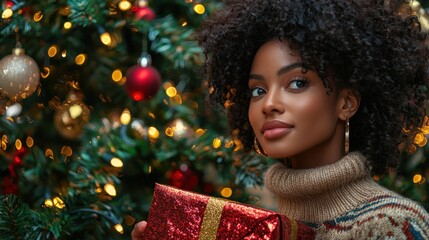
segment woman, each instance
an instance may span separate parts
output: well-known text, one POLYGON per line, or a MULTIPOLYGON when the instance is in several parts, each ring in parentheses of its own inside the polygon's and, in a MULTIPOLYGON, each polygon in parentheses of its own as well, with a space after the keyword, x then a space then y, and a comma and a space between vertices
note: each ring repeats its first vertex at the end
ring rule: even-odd
MULTIPOLYGON (((203 27, 200 37, 207 58, 206 69, 212 90, 211 99, 227 108, 230 125, 247 150, 254 148, 261 153, 280 160, 266 172, 265 185, 278 199, 278 210, 289 217, 306 222, 315 229, 319 239, 377 239, 390 237, 400 239, 429 239, 429 214, 418 204, 380 186, 372 180, 371 174, 384 174, 387 170, 398 166, 400 152, 413 146, 413 140, 424 122, 428 82, 428 52, 418 19, 403 1, 321 0, 260 0, 235 1, 210 19, 203 27)), ((146 223, 139 223, 133 232, 136 236, 142 234, 139 230, 146 223)))

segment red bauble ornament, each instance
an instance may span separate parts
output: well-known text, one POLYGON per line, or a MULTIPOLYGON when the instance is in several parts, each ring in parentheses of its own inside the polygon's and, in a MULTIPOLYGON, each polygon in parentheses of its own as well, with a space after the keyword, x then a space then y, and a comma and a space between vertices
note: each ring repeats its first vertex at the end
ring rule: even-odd
POLYGON ((12 8, 15 4, 13 1, 7 0, 5 4, 5 7, 8 8, 12 8))
POLYGON ((199 180, 198 175, 190 169, 186 168, 187 169, 176 169, 171 172, 170 177, 170 182, 169 184, 175 187, 186 190, 191 190, 189 191, 196 190, 194 189, 198 186, 199 180))
POLYGON ((140 101, 147 100, 155 96, 160 88, 162 83, 161 81, 161 77, 158 71, 153 67, 149 65, 145 66, 139 65, 133 65, 127 72, 126 76, 127 80, 126 79, 125 85, 127 93, 132 99, 136 101, 140 101))
POLYGON ((13 194, 17 195, 19 192, 18 185, 14 178, 10 176, 4 176, 2 182, 2 194, 13 194))
POLYGON ((150 7, 144 6, 145 7, 141 7, 136 10, 136 14, 135 17, 139 20, 144 19, 142 20, 150 21, 154 20, 156 18, 156 14, 155 13, 150 7))

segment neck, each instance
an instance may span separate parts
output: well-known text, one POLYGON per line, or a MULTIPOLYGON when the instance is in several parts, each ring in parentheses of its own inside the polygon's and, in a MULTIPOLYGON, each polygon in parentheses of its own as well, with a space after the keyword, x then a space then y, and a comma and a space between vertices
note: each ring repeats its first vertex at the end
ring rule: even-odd
POLYGON ((324 142, 300 154, 289 157, 287 158, 290 162, 293 169, 307 169, 319 167, 326 165, 332 164, 344 157, 344 127, 342 122, 338 121, 336 126, 337 130, 324 142))
POLYGON ((274 193, 278 198, 280 212, 292 218, 303 221, 312 222, 319 222, 331 219, 349 210, 373 196, 380 191, 380 187, 372 180, 368 169, 365 163, 366 159, 358 152, 353 152, 334 163, 320 167, 311 169, 290 169, 281 164, 275 164, 267 171, 265 181, 266 187, 274 193))

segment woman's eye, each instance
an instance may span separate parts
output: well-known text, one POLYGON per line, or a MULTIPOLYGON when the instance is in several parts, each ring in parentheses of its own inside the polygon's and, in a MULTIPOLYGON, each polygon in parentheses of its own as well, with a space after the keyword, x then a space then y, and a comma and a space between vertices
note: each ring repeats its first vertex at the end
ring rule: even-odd
POLYGON ((292 80, 289 84, 288 88, 292 89, 297 90, 304 88, 308 86, 308 81, 304 79, 299 79, 295 80, 292 80))
POLYGON ((255 87, 251 89, 251 96, 253 97, 257 97, 265 93, 265 90, 263 88, 259 87, 255 87))

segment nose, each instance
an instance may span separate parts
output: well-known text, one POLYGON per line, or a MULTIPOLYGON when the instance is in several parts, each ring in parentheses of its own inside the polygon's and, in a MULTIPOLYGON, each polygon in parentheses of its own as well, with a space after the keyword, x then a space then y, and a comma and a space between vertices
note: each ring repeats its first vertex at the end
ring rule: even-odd
POLYGON ((282 99, 281 92, 278 91, 280 90, 273 89, 272 90, 267 92, 264 99, 263 105, 263 109, 262 109, 264 114, 282 113, 285 111, 285 107, 283 102, 282 99))

